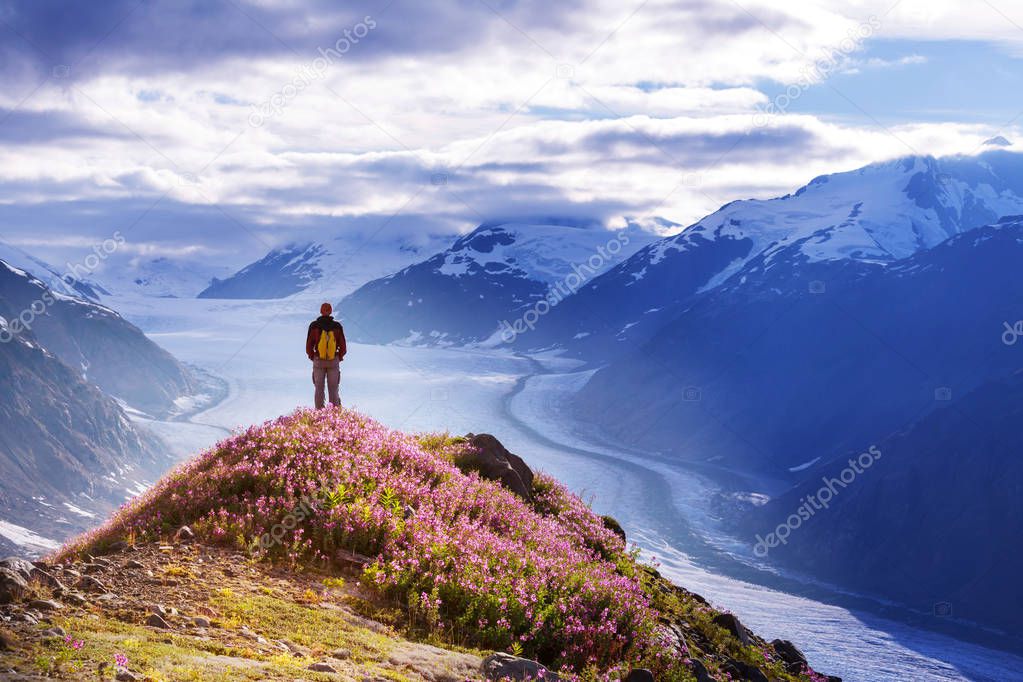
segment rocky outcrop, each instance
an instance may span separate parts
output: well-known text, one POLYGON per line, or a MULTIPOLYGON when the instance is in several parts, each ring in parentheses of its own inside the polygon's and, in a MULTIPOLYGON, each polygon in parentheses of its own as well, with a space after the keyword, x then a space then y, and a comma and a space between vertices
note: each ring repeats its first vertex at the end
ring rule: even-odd
POLYGON ((514 682, 533 680, 557 680, 561 678, 538 662, 504 653, 497 652, 484 659, 482 669, 486 679, 494 681, 503 680, 510 680, 514 682))
POLYGON ((463 470, 475 470, 485 479, 497 481, 526 501, 532 502, 533 473, 523 459, 507 450, 495 436, 488 434, 470 434, 464 437, 468 446, 460 458, 458 463, 463 470))

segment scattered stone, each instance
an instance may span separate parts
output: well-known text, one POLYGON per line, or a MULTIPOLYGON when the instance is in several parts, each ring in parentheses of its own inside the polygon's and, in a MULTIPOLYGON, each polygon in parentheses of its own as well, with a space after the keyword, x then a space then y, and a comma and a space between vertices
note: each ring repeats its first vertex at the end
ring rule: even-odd
POLYGON ((746 682, 771 682, 764 673, 756 667, 741 661, 729 658, 722 667, 722 670, 730 675, 732 679, 742 680, 746 682))
POLYGON ((170 629, 170 626, 164 618, 154 613, 149 615, 145 622, 147 626, 163 629, 170 629))
POLYGON ((99 557, 91 557, 91 563, 96 564, 104 568, 108 568, 111 567, 111 562, 107 559, 99 557))
POLYGON ((61 571, 65 578, 72 578, 76 579, 81 577, 81 573, 79 571, 69 568, 65 568, 61 571))
POLYGON ((465 437, 471 447, 461 458, 460 466, 477 471, 483 478, 499 482, 521 498, 527 501, 532 502, 533 472, 521 458, 507 450, 495 436, 488 434, 469 434, 465 437))
POLYGON ((62 627, 58 626, 53 627, 48 629, 41 632, 41 635, 45 638, 60 638, 62 639, 66 637, 66 631, 62 627))
POLYGON ((508 678, 512 680, 534 680, 542 678, 546 680, 559 680, 560 676, 549 671, 542 665, 535 661, 500 652, 497 652, 485 658, 482 664, 482 670, 487 680, 497 681, 508 678))
POLYGON ((13 648, 15 641, 14 634, 4 629, 0 629, 0 651, 8 651, 13 648))
POLYGON ((106 585, 97 578, 86 575, 79 580, 76 585, 80 589, 89 592, 105 593, 109 591, 106 585))
POLYGON ((808 667, 808 662, 806 658, 792 642, 786 640, 774 639, 771 644, 777 654, 785 664, 786 671, 792 674, 798 674, 806 667, 808 667))
POLYGON ((323 662, 317 662, 310 665, 307 669, 314 672, 335 673, 338 671, 334 667, 327 663, 323 662))
POLYGON ((39 583, 59 592, 64 592, 66 589, 60 580, 45 570, 39 568, 35 568, 32 574, 32 578, 38 581, 39 583))
POLYGON ((176 542, 183 543, 188 543, 195 539, 195 534, 190 527, 186 525, 181 527, 175 534, 174 539, 176 542))
POLYGON ((68 592, 63 595, 63 599, 74 606, 82 606, 88 603, 88 600, 83 596, 77 593, 72 592, 68 592))
POLYGON ((145 568, 145 564, 133 559, 128 561, 125 565, 125 569, 140 569, 145 568))
POLYGON ((28 587, 26 579, 18 572, 9 568, 4 567, 0 567, 0 603, 6 604, 19 600, 27 593, 28 587))
POLYGON ((113 602, 118 600, 119 598, 116 594, 112 593, 106 593, 97 597, 97 601, 107 603, 113 602))
POLYGON ((126 669, 122 668, 117 671, 114 679, 118 682, 133 682, 143 680, 143 677, 126 669))
POLYGON ((5 568, 15 572, 21 576, 26 581, 30 580, 33 572, 36 568, 29 560, 16 557, 8 557, 0 561, 0 568, 5 568))
POLYGON ((655 679, 651 671, 647 669, 632 669, 625 678, 623 682, 655 682, 655 679))
POLYGON ((745 646, 749 646, 751 642, 750 638, 745 628, 739 620, 734 614, 727 613, 723 613, 713 617, 713 622, 727 630, 745 646))
POLYGON ((28 623, 31 625, 35 625, 39 622, 37 618, 32 614, 27 612, 18 615, 15 620, 16 620, 28 623))
POLYGON ((290 653, 297 657, 306 657, 311 656, 312 651, 308 648, 289 641, 290 640, 280 640, 279 643, 284 645, 290 653))
POLYGON ((603 526, 618 536, 623 542, 627 542, 626 533, 618 521, 613 517, 608 515, 604 515, 600 517, 603 526))
POLYGON ((351 658, 352 652, 348 649, 340 648, 336 649, 330 653, 330 657, 340 660, 346 660, 351 658))
POLYGON ((34 600, 28 603, 29 608, 35 609, 41 611, 55 611, 63 609, 63 605, 58 602, 51 600, 34 600))
POLYGON ((211 627, 211 622, 207 618, 200 616, 194 616, 191 620, 192 624, 198 627, 207 628, 211 627))
POLYGON ((199 605, 196 609, 197 613, 198 613, 209 618, 214 618, 219 617, 219 613, 214 609, 208 606, 204 605, 199 605))
POLYGON ((107 567, 102 564, 94 562, 90 562, 81 565, 81 569, 83 573, 89 574, 96 573, 104 571, 107 567))

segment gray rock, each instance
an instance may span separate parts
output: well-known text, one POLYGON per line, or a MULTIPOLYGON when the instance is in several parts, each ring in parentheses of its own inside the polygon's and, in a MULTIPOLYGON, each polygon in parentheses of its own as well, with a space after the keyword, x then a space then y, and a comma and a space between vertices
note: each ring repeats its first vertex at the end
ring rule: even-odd
POLYGON ((115 680, 118 682, 136 682, 144 679, 143 677, 124 668, 118 670, 115 676, 115 680))
POLYGON ((608 515, 604 515, 600 517, 603 526, 617 535, 623 542, 627 542, 626 533, 618 521, 613 517, 608 515))
POLYGON ((63 609, 65 607, 58 602, 51 600, 34 600, 28 603, 29 608, 36 609, 40 611, 55 611, 63 609))
POLYGON ((734 614, 727 613, 723 613, 714 617, 713 622, 727 630, 743 644, 747 646, 752 643, 745 628, 739 620, 734 614))
POLYGON ((53 627, 48 629, 41 632, 41 635, 45 638, 65 638, 67 633, 63 628, 58 626, 53 627))
POLYGON ((128 561, 125 565, 125 569, 139 569, 146 568, 144 564, 138 561, 133 559, 128 561))
POLYGON ((350 658, 352 654, 349 649, 339 648, 331 652, 330 655, 332 658, 340 660, 346 660, 350 658))
POLYGON ((69 603, 75 606, 82 606, 88 603, 88 600, 83 596, 77 593, 71 592, 66 592, 62 598, 69 603))
POLYGON ((35 568, 31 577, 39 583, 59 592, 64 592, 66 589, 60 580, 45 570, 39 568, 35 568))
POLYGON ((741 661, 729 658, 722 667, 723 671, 731 675, 731 679, 747 682, 770 682, 766 675, 758 668, 741 661))
POLYGON ((109 591, 105 584, 97 578, 88 575, 84 576, 77 582, 76 587, 88 592, 105 593, 109 591))
POLYGON ((33 571, 36 570, 35 566, 28 560, 16 557, 8 557, 0 561, 0 568, 6 568, 19 574, 23 579, 27 581, 31 579, 33 571))
POLYGON ((483 478, 499 482, 518 496, 527 501, 532 501, 533 472, 521 458, 507 450, 492 434, 467 434, 466 439, 471 447, 462 455, 460 463, 463 467, 478 471, 483 478))
POLYGON ((193 541, 195 538, 195 532, 188 526, 182 526, 175 534, 174 538, 176 542, 187 543, 193 541))
POLYGON ((21 599, 27 592, 28 588, 28 584, 25 578, 18 572, 5 567, 0 567, 0 603, 4 604, 13 602, 21 599))
POLYGON ((161 629, 170 629, 170 626, 164 618, 154 613, 149 615, 145 622, 149 626, 161 629))
POLYGON ((207 618, 200 616, 193 616, 191 622, 197 627, 201 627, 206 628, 211 627, 211 622, 207 618))
POLYGON ((497 652, 483 659, 482 670, 486 679, 494 681, 508 679, 517 681, 534 680, 538 679, 542 671, 545 680, 556 680, 561 679, 558 675, 549 671, 541 664, 532 660, 514 656, 503 652, 497 652))
POLYGON ((317 662, 310 665, 307 669, 314 672, 336 673, 337 671, 333 666, 327 663, 323 662, 317 662))
POLYGON ((781 660, 785 663, 786 671, 792 674, 797 674, 803 671, 808 665, 808 661, 802 653, 791 641, 776 639, 770 643, 781 660))

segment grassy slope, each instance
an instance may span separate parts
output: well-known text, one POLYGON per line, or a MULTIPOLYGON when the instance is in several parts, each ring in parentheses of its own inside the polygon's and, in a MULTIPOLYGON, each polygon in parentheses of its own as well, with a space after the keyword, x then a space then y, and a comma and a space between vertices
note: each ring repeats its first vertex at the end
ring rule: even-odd
MULTIPOLYGON (((701 661, 716 679, 729 679, 722 670, 730 658, 756 666, 771 680, 821 680, 815 673, 788 675, 763 639, 746 646, 711 620, 719 612, 638 562, 621 540, 577 498, 550 477, 537 476, 532 506, 499 486, 456 466, 465 445, 444 436, 412 436, 390 431, 361 415, 343 410, 299 411, 231 438, 170 474, 151 491, 127 505, 103 527, 70 543, 53 559, 61 563, 104 552, 124 540, 144 554, 170 539, 179 527, 189 524, 203 544, 236 554, 258 591, 234 605, 226 595, 249 589, 230 584, 239 577, 194 574, 192 582, 205 585, 218 608, 217 635, 231 633, 255 618, 267 639, 305 639, 311 656, 324 656, 338 642, 315 639, 336 627, 319 619, 332 617, 305 604, 317 594, 259 595, 259 581, 271 567, 296 585, 312 576, 319 582, 346 573, 350 585, 361 581, 358 594, 343 590, 335 596, 339 608, 358 610, 390 626, 385 637, 370 627, 377 643, 417 641, 468 652, 508 651, 535 658, 568 676, 617 679, 634 666, 650 668, 659 680, 693 680, 694 659, 701 661)), ((104 608, 94 619, 70 622, 75 631, 112 644, 120 638, 173 648, 167 659, 185 656, 190 646, 202 653, 204 645, 182 634, 154 642, 140 609, 110 616, 104 608)), ((265 675, 267 665, 282 665, 281 675, 293 674, 295 660, 257 651, 251 656, 243 649, 228 657, 256 660, 265 675)), ((191 679, 160 666, 155 650, 144 657, 155 679, 191 679)), ((225 663, 224 679, 247 679, 246 667, 225 663)), ((428 676, 405 667, 408 677, 428 676)), ((194 562, 180 570, 195 571, 194 562)))

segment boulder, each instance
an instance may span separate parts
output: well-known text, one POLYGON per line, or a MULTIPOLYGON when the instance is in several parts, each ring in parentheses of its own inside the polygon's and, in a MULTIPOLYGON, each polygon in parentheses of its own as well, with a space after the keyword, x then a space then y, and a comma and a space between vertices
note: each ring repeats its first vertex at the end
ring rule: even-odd
POLYGON ((307 669, 314 672, 336 673, 337 671, 333 666, 327 663, 323 662, 317 662, 310 665, 307 669))
POLYGON ((798 674, 808 667, 808 663, 806 658, 792 642, 786 640, 774 639, 771 644, 778 656, 785 665, 786 671, 792 674, 798 674))
POLYGON ((549 671, 541 664, 535 661, 500 652, 497 652, 485 658, 482 663, 482 670, 486 679, 493 681, 508 679, 514 681, 538 680, 542 672, 543 680, 556 680, 561 679, 558 675, 549 671))
POLYGON ((483 478, 499 482, 518 496, 527 501, 532 502, 533 472, 520 457, 508 451, 492 434, 469 434, 465 437, 470 447, 462 456, 460 464, 464 467, 478 471, 483 478))
POLYGON ((27 592, 28 588, 28 584, 25 578, 18 572, 5 567, 0 567, 0 604, 10 603, 21 599, 27 592))
POLYGON ((600 518, 604 527, 619 536, 623 542, 627 542, 626 533, 618 521, 614 517, 607 515, 600 516, 600 518))
POLYGON ((146 625, 161 629, 170 629, 170 626, 165 619, 154 613, 149 615, 145 622, 146 625))
POLYGON ((745 628, 735 615, 728 613, 723 613, 713 618, 713 622, 727 630, 743 644, 747 646, 751 644, 750 638, 745 628))

